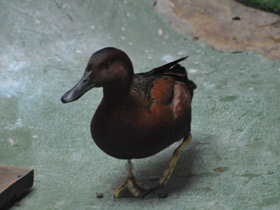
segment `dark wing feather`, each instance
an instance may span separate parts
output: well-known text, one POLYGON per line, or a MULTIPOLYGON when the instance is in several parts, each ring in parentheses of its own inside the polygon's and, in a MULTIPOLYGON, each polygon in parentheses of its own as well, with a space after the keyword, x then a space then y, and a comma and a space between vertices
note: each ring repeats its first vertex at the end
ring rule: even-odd
POLYGON ((147 72, 138 74, 138 75, 142 75, 146 77, 152 76, 161 75, 171 70, 171 67, 175 66, 178 63, 184 60, 190 56, 185 56, 187 57, 183 57, 174 61, 164 65, 153 69, 147 72))
POLYGON ((163 76, 169 76, 173 78, 177 81, 185 83, 188 87, 192 97, 193 93, 193 90, 196 89, 196 85, 192 81, 188 79, 187 73, 184 67, 183 67, 179 64, 178 63, 188 58, 190 56, 186 56, 164 65, 153 69, 147 72, 143 73, 136 74, 134 77, 134 83, 136 82, 145 83, 148 81, 154 80, 155 78, 163 76), (146 80, 144 81, 139 82, 141 81, 140 80, 146 80))
POLYGON ((164 65, 153 69, 149 71, 148 72, 135 74, 133 80, 132 85, 132 89, 136 89, 138 91, 135 91, 140 93, 141 91, 146 96, 150 104, 151 101, 150 92, 154 85, 154 83, 153 83, 157 78, 161 77, 166 76, 170 77, 179 82, 182 82, 186 84, 190 92, 192 98, 193 94, 193 90, 197 87, 196 86, 192 81, 188 79, 187 73, 184 67, 183 67, 179 64, 178 63, 189 57, 187 56, 186 56, 164 65))

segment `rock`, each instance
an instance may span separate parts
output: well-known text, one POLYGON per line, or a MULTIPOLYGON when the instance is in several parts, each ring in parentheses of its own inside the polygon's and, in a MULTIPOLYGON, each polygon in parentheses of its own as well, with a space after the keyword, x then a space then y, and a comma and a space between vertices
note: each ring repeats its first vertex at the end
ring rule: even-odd
POLYGON ((266 12, 245 6, 240 3, 230 0, 226 1, 222 0, 213 0, 209 1, 201 0, 161 0, 154 6, 155 10, 166 17, 171 24, 172 27, 181 34, 189 34, 200 39, 205 41, 215 49, 230 52, 237 52, 251 50, 256 51, 266 57, 272 59, 280 59, 280 18, 278 15, 266 12))

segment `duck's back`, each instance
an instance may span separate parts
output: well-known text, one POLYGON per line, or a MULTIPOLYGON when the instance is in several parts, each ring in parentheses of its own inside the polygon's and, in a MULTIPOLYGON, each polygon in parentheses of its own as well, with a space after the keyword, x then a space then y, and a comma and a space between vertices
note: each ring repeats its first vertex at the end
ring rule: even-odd
POLYGON ((171 63, 154 69, 148 72, 134 75, 133 81, 131 85, 130 94, 131 101, 119 107, 108 110, 107 106, 103 100, 98 108, 92 122, 92 136, 96 143, 103 151, 112 156, 118 158, 123 159, 144 158, 156 154, 176 141, 189 135, 191 122, 191 103, 193 92, 196 87, 194 83, 188 79, 185 68, 176 63, 182 61, 180 59, 171 63))

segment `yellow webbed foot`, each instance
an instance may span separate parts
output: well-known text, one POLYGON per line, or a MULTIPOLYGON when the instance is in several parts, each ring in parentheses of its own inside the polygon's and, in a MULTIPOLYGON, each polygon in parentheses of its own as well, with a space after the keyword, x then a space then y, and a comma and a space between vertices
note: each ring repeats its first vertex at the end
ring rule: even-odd
POLYGON ((165 171, 163 177, 159 179, 159 184, 155 187, 151 187, 140 183, 140 182, 136 181, 136 179, 132 172, 132 164, 130 160, 129 159, 126 165, 127 173, 127 177, 124 183, 122 184, 115 190, 114 195, 115 198, 130 197, 144 197, 150 193, 161 187, 167 183, 171 176, 173 172, 177 162, 180 154, 185 147, 189 144, 192 138, 192 134, 189 134, 189 136, 183 140, 183 142, 176 148, 174 152, 171 160, 168 167, 165 171), (123 193, 120 193, 126 190, 128 190, 130 194, 128 195, 120 195, 123 193))
POLYGON ((128 160, 128 162, 126 165, 127 173, 127 177, 124 183, 117 188, 114 193, 114 197, 116 198, 127 197, 144 197, 156 189, 143 184, 137 181, 135 177, 132 172, 132 164, 130 160, 128 160), (127 188, 130 194, 121 195, 123 191, 127 190, 127 188))

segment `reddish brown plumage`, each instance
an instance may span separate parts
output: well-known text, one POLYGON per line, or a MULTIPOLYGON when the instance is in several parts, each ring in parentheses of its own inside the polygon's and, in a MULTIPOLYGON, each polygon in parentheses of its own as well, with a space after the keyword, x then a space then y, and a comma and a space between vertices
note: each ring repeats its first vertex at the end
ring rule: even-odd
POLYGON ((75 100, 81 96, 85 91, 81 91, 84 86, 92 84, 96 87, 104 87, 104 96, 91 122, 91 133, 94 140, 99 147, 106 153, 116 158, 124 159, 143 158, 156 154, 173 143, 190 134, 191 124, 191 103, 193 91, 196 87, 194 83, 188 79, 185 69, 177 63, 184 59, 183 58, 152 70, 146 73, 137 74, 133 75, 133 68, 130 60, 124 52, 114 48, 105 48, 93 54, 86 69, 84 77, 79 84, 65 94, 62 98, 62 102, 69 102, 75 100))

